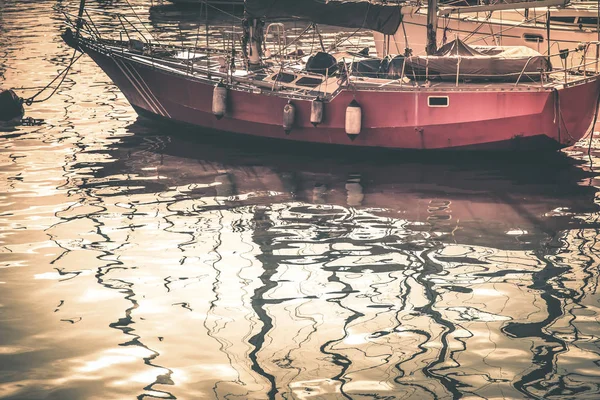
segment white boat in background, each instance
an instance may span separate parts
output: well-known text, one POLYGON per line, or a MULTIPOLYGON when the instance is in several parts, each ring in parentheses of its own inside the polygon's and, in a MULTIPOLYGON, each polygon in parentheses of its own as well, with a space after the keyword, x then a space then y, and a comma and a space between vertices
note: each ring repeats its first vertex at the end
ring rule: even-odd
POLYGON ((244 0, 166 0, 172 3, 179 4, 203 4, 205 3, 219 5, 240 5, 238 6, 244 5, 244 0))
MULTIPOLYGON (((567 0, 542 0, 523 4, 523 8, 515 8, 515 4, 503 3, 475 6, 441 6, 438 11, 437 34, 438 47, 453 40, 457 37, 471 45, 517 46, 524 45, 544 54, 559 54, 561 50, 573 50, 581 43, 599 40, 598 25, 598 4, 594 2, 579 2, 571 3, 567 0), (534 2, 535 7, 524 8, 534 2)), ((378 55, 397 54, 405 54, 407 50, 413 54, 425 54, 427 23, 427 6, 409 5, 405 2, 398 2, 403 14, 403 24, 394 35, 374 34, 378 55)), ((566 58, 567 63, 581 62, 579 53, 571 53, 566 58)), ((551 59, 554 64, 560 66, 563 62, 558 55, 551 59)))

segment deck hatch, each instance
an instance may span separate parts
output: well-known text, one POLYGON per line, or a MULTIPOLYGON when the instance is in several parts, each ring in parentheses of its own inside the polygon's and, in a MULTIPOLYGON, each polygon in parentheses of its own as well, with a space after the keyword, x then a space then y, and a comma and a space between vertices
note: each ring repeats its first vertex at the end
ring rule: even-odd
POLYGON ((543 36, 539 34, 525 33, 523 36, 524 40, 527 42, 541 43, 544 42, 544 38, 543 36))
POLYGON ((551 22, 564 23, 569 24, 573 24, 575 21, 575 16, 551 16, 550 19, 551 22))
POLYGON ((428 96, 428 106, 431 107, 448 107, 449 105, 449 97, 447 96, 428 96))
POLYGON ((596 17, 580 17, 578 21, 579 24, 584 25, 590 25, 597 26, 598 20, 598 18, 596 17))
POLYGON ((271 77, 271 80, 284 83, 289 83, 293 82, 296 78, 297 77, 293 74, 288 73, 284 72, 280 72, 271 77))
POLYGON ((296 85, 306 87, 316 87, 322 83, 322 79, 318 78, 308 77, 302 77, 296 81, 296 85))

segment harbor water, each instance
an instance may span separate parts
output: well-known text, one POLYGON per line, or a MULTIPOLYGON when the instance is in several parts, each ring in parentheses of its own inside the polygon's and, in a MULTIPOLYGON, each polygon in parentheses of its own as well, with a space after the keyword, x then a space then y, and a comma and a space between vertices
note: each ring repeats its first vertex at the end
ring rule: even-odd
MULTIPOLYGON (((21 126, 0 130, 0 399, 501 399, 600 399, 600 243, 600 139, 554 155, 519 157, 417 156, 403 153, 341 152, 331 148, 277 147, 139 118, 111 80, 86 56, 80 58, 53 97, 26 108, 28 116, 46 121, 41 126, 21 126)), ((69 64, 73 51, 61 41, 65 7, 78 1, 0 0, 0 89, 14 88, 23 97, 34 94, 69 64)), ((146 22, 149 31, 161 41, 193 44, 199 32, 223 43, 234 37, 236 10, 207 28, 198 9, 176 7, 147 0, 95 0, 92 7, 122 12, 146 22)), ((369 46, 367 33, 352 37, 354 46, 369 46)), ((326 44, 339 41, 336 31, 323 29, 326 44)), ((305 29, 301 22, 288 22, 290 36, 305 29)))

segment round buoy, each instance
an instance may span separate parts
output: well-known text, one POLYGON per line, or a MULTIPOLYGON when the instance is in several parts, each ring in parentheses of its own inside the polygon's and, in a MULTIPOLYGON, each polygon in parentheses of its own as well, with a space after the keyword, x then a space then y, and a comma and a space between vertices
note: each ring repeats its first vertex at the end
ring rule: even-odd
POLYGON ((294 123, 295 115, 295 105, 290 102, 289 102, 284 106, 283 113, 283 127, 286 134, 289 134, 291 131, 294 123))
POLYGON ((5 122, 20 120, 24 114, 23 101, 14 91, 9 89, 9 90, 0 91, 0 121, 5 122))
POLYGON ((311 108, 310 121, 315 127, 323 121, 323 116, 324 104, 322 100, 318 97, 317 98, 313 100, 311 104, 311 108))
POLYGON ((360 106, 356 100, 352 100, 352 101, 348 106, 346 110, 345 121, 345 129, 346 133, 351 140, 353 140, 359 135, 361 131, 362 115, 362 111, 360 106))
POLYGON ((220 120, 226 114, 227 106, 227 89, 223 82, 220 82, 214 87, 213 94, 212 111, 216 118, 220 120))

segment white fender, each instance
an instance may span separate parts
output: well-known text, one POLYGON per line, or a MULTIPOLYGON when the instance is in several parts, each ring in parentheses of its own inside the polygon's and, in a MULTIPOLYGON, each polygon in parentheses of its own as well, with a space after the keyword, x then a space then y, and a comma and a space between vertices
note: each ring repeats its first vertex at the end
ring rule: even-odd
POLYGON ((345 121, 345 130, 350 139, 353 140, 361 133, 362 123, 362 110, 359 104, 354 99, 348 106, 346 110, 345 121))
POLYGON ((223 118, 225 116, 227 109, 227 99, 228 91, 224 84, 221 82, 214 87, 213 94, 212 111, 216 118, 219 119, 223 118))

